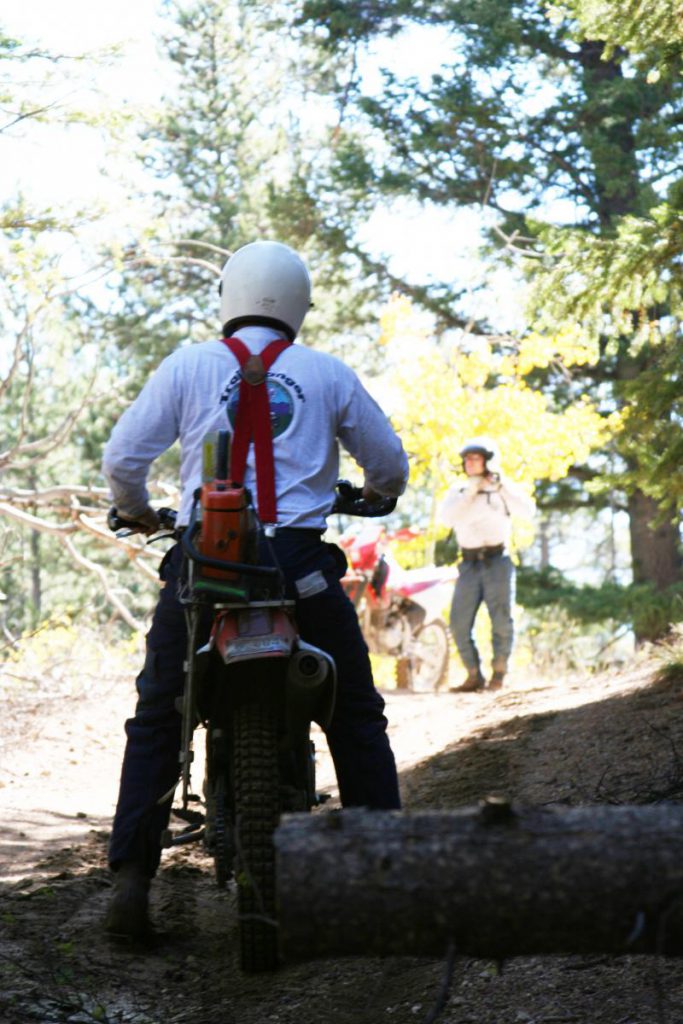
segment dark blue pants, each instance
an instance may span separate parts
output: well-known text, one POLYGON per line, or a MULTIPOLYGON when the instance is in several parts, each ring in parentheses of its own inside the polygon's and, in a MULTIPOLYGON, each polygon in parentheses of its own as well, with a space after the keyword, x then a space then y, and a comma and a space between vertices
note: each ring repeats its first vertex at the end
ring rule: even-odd
MULTIPOLYGON (((282 529, 270 543, 287 582, 287 596, 296 600, 295 614, 301 638, 330 653, 336 662, 338 683, 335 711, 326 735, 337 776, 342 806, 363 806, 375 809, 398 809, 400 802, 396 766, 386 731, 383 699, 374 686, 368 652, 354 609, 339 583, 339 550, 322 542, 316 531, 282 529), (301 598, 295 581, 304 579, 303 592, 316 591, 301 598)), ((181 718, 174 703, 183 691, 187 636, 184 612, 175 595, 182 561, 179 544, 168 553, 160 570, 164 583, 147 638, 147 652, 144 667, 136 681, 138 700, 134 716, 126 722, 127 739, 109 853, 112 868, 124 861, 137 860, 153 875, 160 861, 160 834, 169 822, 170 800, 158 805, 159 798, 170 790, 179 777, 178 753, 181 740, 181 718)), ((264 564, 272 563, 272 551, 265 544, 260 557, 264 564)))

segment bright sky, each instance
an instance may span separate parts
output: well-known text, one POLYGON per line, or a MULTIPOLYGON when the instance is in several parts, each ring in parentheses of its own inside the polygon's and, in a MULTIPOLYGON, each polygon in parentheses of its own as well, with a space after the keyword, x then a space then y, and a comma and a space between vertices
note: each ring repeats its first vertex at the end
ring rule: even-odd
MULTIPOLYGON (((54 98, 88 106, 95 103, 93 85, 106 98, 114 96, 130 110, 157 102, 172 80, 157 50, 157 38, 163 21, 158 15, 159 0, 119 0, 115 3, 98 0, 0 0, 0 26, 26 43, 41 44, 54 52, 77 54, 119 44, 122 56, 98 70, 95 83, 61 84, 54 98)), ((104 182, 101 170, 143 183, 142 171, 129 161, 119 167, 108 135, 87 129, 70 128, 67 136, 62 129, 31 127, 30 133, 14 130, 0 138, 6 159, 0 159, 0 194, 20 189, 37 201, 65 203, 96 200, 104 192, 111 197, 116 186, 104 182)), ((443 210, 422 212, 405 204, 390 211, 380 210, 369 222, 364 239, 376 254, 387 254, 393 272, 416 280, 456 278, 460 287, 473 284, 480 273, 474 251, 478 240, 479 215, 468 210, 448 217, 443 210)), ((435 70, 435 51, 433 35, 428 48, 414 37, 392 40, 375 55, 377 65, 397 61, 402 73, 424 76, 435 70), (425 64, 425 53, 429 55, 430 65, 425 64)), ((495 287, 504 317, 509 320, 515 308, 509 281, 504 277, 495 287)), ((127 213, 126 189, 123 185, 117 198, 122 218, 127 213)), ((446 59, 451 44, 444 39, 440 59, 446 59)), ((474 314, 484 315, 484 308, 474 314)))
MULTIPOLYGON (((14 0, 0 0, 0 24, 7 34, 14 35, 27 45, 42 46, 55 53, 73 56, 84 53, 96 53, 113 46, 120 46, 121 56, 104 58, 94 78, 75 62, 61 62, 55 85, 46 98, 49 102, 78 109, 94 110, 114 97, 128 110, 154 103, 160 97, 163 66, 157 55, 154 34, 158 27, 156 0, 120 0, 115 4, 94 0, 60 0, 59 4, 44 0, 31 0, 23 4, 14 0)), ((32 123, 28 129, 18 125, 4 135, 2 142, 9 159, 0 161, 0 186, 3 192, 19 187, 26 194, 40 202, 78 203, 96 201, 103 194, 102 170, 105 166, 116 175, 118 168, 107 132, 71 126, 66 134, 60 127, 39 127, 32 123)), ((137 167, 126 166, 126 170, 137 177, 137 167)))
POLYGON ((155 69, 149 67, 155 60, 155 42, 152 36, 158 27, 158 0, 119 0, 115 3, 98 0, 65 0, 55 3, 51 0, 0 0, 0 23, 8 34, 14 33, 23 40, 40 42, 58 52, 74 54, 119 44, 124 45, 128 56, 126 71, 131 98, 140 91, 148 93, 150 99, 154 94, 155 69))

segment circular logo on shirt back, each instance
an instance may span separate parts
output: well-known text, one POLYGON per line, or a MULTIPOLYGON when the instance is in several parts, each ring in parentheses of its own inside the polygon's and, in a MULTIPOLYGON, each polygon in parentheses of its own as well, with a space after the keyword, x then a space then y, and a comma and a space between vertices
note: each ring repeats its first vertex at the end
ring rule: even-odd
MULTIPOLYGON (((274 438, 284 433, 292 422, 294 411, 294 406, 292 398, 287 389, 280 382, 268 380, 266 385, 268 392, 272 433, 274 438)), ((235 426, 239 396, 239 385, 231 389, 227 399, 227 413, 230 424, 233 430, 235 426)))

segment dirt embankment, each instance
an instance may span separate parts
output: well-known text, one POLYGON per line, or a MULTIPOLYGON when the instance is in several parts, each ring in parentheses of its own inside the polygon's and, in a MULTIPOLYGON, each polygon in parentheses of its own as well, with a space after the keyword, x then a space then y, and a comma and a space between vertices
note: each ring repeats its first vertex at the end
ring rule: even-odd
MULTIPOLYGON (((235 966, 235 893, 215 889, 210 864, 198 851, 187 848, 166 856, 154 888, 153 912, 159 936, 152 949, 136 950, 112 946, 101 933, 101 921, 110 890, 105 850, 123 743, 121 725, 130 705, 130 683, 119 680, 103 695, 17 704, 6 721, 0 768, 0 805, 4 827, 0 842, 0 1024, 94 1021, 133 1024, 233 1024, 364 1024, 438 1021, 445 1024, 679 1024, 683 1019, 683 964, 651 957, 567 957, 515 959, 503 964, 457 957, 449 978, 443 960, 409 958, 324 960, 285 967, 271 976, 243 976, 235 966)), ((494 792, 525 804, 645 803, 683 799, 683 681, 656 682, 647 664, 620 675, 562 680, 515 678, 501 694, 386 695, 406 808, 448 808, 470 804, 494 792)), ((322 786, 334 787, 327 755, 320 756, 322 786)))

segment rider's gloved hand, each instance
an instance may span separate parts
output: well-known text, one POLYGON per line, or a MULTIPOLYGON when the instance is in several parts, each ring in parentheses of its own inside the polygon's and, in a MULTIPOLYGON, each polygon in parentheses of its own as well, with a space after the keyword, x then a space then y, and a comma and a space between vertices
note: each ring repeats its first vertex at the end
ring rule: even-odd
POLYGON ((151 535, 159 531, 160 527, 160 520, 158 515, 154 509, 148 506, 143 512, 131 518, 119 512, 119 518, 125 526, 130 523, 131 528, 138 527, 137 532, 141 532, 147 535, 151 535))
POLYGON ((378 492, 371 488, 368 484, 364 484, 362 491, 362 497, 370 503, 374 503, 380 500, 383 497, 378 492))
POLYGON ((358 499, 361 495, 362 489, 352 484, 347 480, 338 480, 336 486, 337 494, 345 501, 350 501, 358 499))

